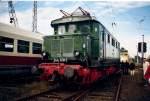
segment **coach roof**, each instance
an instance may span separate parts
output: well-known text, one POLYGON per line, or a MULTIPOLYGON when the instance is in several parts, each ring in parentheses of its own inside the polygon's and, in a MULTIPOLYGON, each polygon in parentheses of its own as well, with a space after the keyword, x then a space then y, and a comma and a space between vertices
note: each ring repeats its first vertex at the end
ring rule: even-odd
POLYGON ((2 23, 0 23, 0 33, 9 33, 10 35, 14 35, 13 34, 25 37, 32 38, 39 40, 42 40, 42 38, 44 35, 40 33, 35 33, 19 28, 17 28, 13 26, 2 23))

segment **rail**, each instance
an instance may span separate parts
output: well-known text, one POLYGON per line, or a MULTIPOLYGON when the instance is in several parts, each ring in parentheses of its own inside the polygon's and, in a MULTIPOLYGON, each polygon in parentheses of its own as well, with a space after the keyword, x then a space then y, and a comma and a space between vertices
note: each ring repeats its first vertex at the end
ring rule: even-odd
MULTIPOLYGON (((104 83, 105 87, 103 91, 103 89, 101 89, 97 92, 96 93, 99 95, 92 95, 92 92, 95 92, 94 89, 98 89, 95 87, 90 87, 89 89, 79 90, 71 92, 70 93, 65 90, 64 91, 60 90, 56 91, 57 87, 45 91, 30 95, 14 99, 16 100, 14 101, 26 101, 31 100, 29 101, 34 101, 40 98, 44 98, 48 100, 54 99, 60 101, 87 101, 90 96, 94 96, 95 98, 99 97, 97 98, 109 97, 109 96, 113 98, 114 100, 111 101, 118 101, 120 91, 122 80, 122 74, 116 81, 115 85, 111 83, 114 83, 114 80, 110 81, 110 80, 106 81, 106 86, 104 83), (107 92, 109 92, 113 95, 107 95, 106 97, 107 92), (117 85, 117 86, 115 89, 113 86, 114 86, 117 85), (100 95, 100 93, 102 93, 105 95, 100 95), (107 86, 111 86, 113 87, 111 88, 112 87, 107 87, 107 86), (107 90, 105 92, 105 89, 109 89, 107 90), (109 81, 111 85, 109 85, 109 81), (113 90, 114 89, 116 90, 113 90), (62 92, 59 92, 60 91, 62 92), (114 92, 111 92, 112 91, 114 92)), ((105 84, 105 81, 101 81, 104 82, 105 84)))
POLYGON ((89 91, 89 89, 88 89, 84 91, 81 91, 63 100, 64 101, 81 101, 85 100, 88 95, 89 91))
POLYGON ((119 100, 119 96, 121 87, 122 81, 122 72, 121 74, 121 78, 120 76, 119 84, 117 88, 116 96, 115 97, 115 101, 118 101, 119 100))
POLYGON ((58 88, 57 84, 56 86, 54 86, 47 90, 43 90, 43 91, 32 94, 24 95, 20 97, 15 98, 13 101, 28 101, 28 99, 36 98, 38 96, 46 94, 58 88))

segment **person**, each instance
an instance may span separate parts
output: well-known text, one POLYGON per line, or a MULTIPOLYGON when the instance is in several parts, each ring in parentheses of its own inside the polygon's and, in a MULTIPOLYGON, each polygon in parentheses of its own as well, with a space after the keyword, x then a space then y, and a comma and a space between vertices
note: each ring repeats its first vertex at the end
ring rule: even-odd
POLYGON ((148 86, 150 83, 150 65, 149 65, 145 73, 144 78, 146 79, 147 83, 148 86))
POLYGON ((125 68, 125 74, 128 75, 129 63, 126 61, 124 65, 125 65, 124 70, 125 68))
POLYGON ((144 81, 145 85, 143 86, 147 86, 148 85, 148 81, 146 77, 145 79, 145 76, 147 69, 149 65, 149 63, 145 58, 143 61, 143 73, 144 81))
POLYGON ((135 64, 132 62, 129 67, 130 71, 130 75, 133 76, 134 76, 135 70, 135 64))
POLYGON ((120 70, 121 68, 123 75, 124 73, 124 62, 122 60, 120 63, 120 70))

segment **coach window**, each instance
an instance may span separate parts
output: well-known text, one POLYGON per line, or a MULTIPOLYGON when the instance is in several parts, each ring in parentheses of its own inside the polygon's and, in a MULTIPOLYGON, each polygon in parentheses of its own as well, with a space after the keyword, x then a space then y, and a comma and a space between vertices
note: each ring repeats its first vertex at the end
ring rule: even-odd
POLYGON ((32 53, 35 54, 41 54, 42 50, 42 44, 37 43, 33 43, 32 46, 32 53))
POLYGON ((18 48, 17 49, 19 53, 29 53, 29 42, 27 41, 22 40, 18 40, 18 48))
POLYGON ((14 44, 14 39, 0 36, 0 51, 13 52, 14 44))

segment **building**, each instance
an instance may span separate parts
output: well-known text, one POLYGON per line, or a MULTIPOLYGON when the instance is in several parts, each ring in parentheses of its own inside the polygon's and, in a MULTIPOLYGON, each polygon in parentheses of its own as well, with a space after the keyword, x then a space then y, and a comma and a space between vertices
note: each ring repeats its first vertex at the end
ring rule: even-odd
POLYGON ((127 62, 125 61, 129 62, 129 57, 128 50, 127 50, 123 48, 121 48, 120 51, 120 61, 123 62, 127 62))

